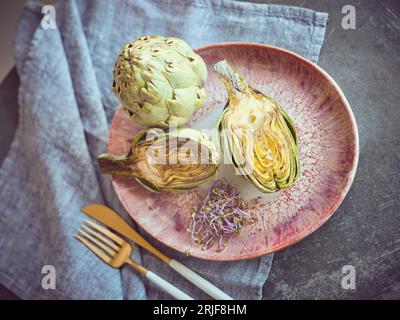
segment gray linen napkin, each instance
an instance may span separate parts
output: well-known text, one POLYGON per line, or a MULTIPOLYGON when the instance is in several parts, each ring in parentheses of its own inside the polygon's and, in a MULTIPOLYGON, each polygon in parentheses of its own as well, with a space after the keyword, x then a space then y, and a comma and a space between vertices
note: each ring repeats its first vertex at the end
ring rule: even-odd
MULTIPOLYGON (((110 177, 99 174, 95 157, 106 150, 108 130, 112 116, 119 104, 111 90, 112 70, 117 54, 124 44, 146 34, 170 35, 182 38, 194 47, 220 41, 253 41, 280 46, 294 51, 313 61, 317 61, 324 36, 327 14, 301 8, 220 0, 199 0, 188 2, 168 0, 142 1, 70 1, 56 5, 56 30, 41 27, 42 3, 35 1, 28 1, 22 15, 15 40, 15 60, 20 79, 19 100, 19 125, 10 150, 0 169, 0 282, 21 297, 28 299, 154 299, 169 298, 128 268, 113 270, 101 262, 72 237, 85 217, 80 212, 80 206, 90 203, 105 203, 128 217, 121 207, 111 187, 110 177), (56 271, 56 289, 43 289, 44 265, 54 266, 56 271)), ((146 235, 156 246, 200 273, 237 299, 259 299, 272 262, 272 255, 246 261, 212 263, 184 256, 165 247, 146 235)), ((196 298, 208 297, 148 253, 135 248, 134 258, 196 298)))

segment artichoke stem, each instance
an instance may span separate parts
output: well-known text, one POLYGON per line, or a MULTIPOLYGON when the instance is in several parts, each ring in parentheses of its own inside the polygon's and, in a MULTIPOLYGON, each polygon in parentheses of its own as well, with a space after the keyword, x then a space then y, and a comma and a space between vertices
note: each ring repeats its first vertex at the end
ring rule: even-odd
POLYGON ((135 169, 135 164, 133 158, 128 156, 115 156, 108 154, 101 154, 98 158, 98 162, 101 172, 107 174, 128 176, 131 177, 139 177, 135 169))
POLYGON ((248 87, 247 86, 243 79, 238 73, 233 70, 226 60, 222 60, 217 63, 213 66, 214 69, 222 79, 229 94, 235 94, 238 92, 244 93, 246 92, 248 87))

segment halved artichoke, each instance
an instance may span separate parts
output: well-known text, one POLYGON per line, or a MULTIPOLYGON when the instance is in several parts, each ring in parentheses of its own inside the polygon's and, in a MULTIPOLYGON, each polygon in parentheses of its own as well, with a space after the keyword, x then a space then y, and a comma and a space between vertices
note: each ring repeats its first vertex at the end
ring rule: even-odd
POLYGON ((298 144, 296 130, 291 120, 285 111, 273 99, 250 87, 246 84, 240 75, 233 70, 225 60, 214 65, 214 69, 224 82, 228 95, 228 101, 219 123, 219 129, 221 133, 222 145, 224 152, 230 158, 240 174, 244 175, 256 188, 263 192, 273 192, 292 186, 299 173, 300 167, 298 157, 298 144))
POLYGON ((116 175, 121 175, 135 178, 147 189, 154 192, 180 192, 189 190, 195 188, 204 183, 213 180, 217 174, 219 167, 219 157, 216 147, 208 137, 196 130, 187 128, 179 128, 171 130, 157 128, 143 129, 134 137, 130 153, 125 156, 116 156, 108 154, 103 154, 98 157, 98 160, 101 172, 116 175))

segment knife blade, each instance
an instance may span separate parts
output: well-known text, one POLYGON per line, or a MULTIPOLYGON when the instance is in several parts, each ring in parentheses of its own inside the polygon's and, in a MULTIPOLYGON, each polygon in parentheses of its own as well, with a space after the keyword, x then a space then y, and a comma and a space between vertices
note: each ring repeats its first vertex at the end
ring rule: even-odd
POLYGON ((172 259, 161 252, 154 247, 146 240, 136 231, 122 218, 113 210, 103 205, 99 204, 92 204, 82 207, 81 210, 82 212, 100 222, 109 227, 120 234, 133 241, 140 246, 149 251, 158 257, 163 261, 169 265, 172 259))

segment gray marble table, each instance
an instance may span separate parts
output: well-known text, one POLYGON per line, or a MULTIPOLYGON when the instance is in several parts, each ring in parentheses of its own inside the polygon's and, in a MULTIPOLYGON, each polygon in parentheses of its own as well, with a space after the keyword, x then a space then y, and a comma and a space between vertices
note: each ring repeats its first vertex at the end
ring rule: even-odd
MULTIPOLYGON (((349 101, 357 120, 360 138, 360 159, 355 181, 348 195, 336 213, 318 230, 302 241, 276 254, 270 276, 264 287, 264 299, 400 299, 400 24, 400 0, 373 1, 369 0, 344 1, 316 0, 304 1, 298 0, 275 0, 274 3, 302 6, 328 12, 330 16, 326 36, 319 63, 338 83, 349 101), (344 30, 341 26, 342 17, 341 8, 348 3, 356 7, 356 30, 344 30), (346 265, 354 266, 356 273, 356 289, 342 289, 342 268, 346 265)), ((18 78, 14 69, 0 86, 0 163, 5 156, 15 132, 18 115, 17 93, 18 78)), ((16 298, 11 292, 0 286, 0 298, 16 298)))

